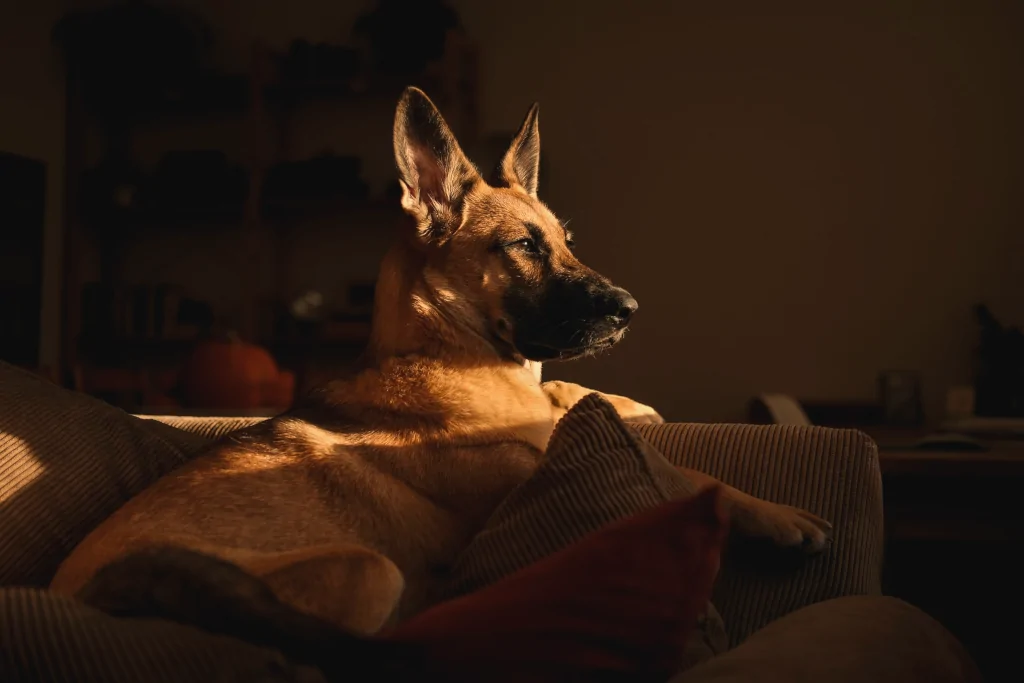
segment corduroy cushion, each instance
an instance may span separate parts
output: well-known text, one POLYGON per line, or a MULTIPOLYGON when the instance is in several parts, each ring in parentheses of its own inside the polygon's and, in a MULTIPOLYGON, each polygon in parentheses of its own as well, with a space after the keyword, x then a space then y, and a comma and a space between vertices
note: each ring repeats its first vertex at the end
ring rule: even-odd
POLYGON ((0 585, 46 586, 60 563, 86 535, 135 494, 206 446, 210 441, 201 435, 185 433, 154 421, 143 421, 100 401, 61 388, 40 377, 0 361, 0 585))
MULTIPOLYGON (((31 374, 0 362, 0 585, 45 585, 69 550, 125 500, 209 444, 209 439, 259 419, 158 418, 194 433, 187 433, 152 420, 139 420, 105 404, 55 386, 31 374)), ((807 563, 797 571, 766 575, 725 565, 713 598, 726 618, 733 645, 768 623, 807 604, 838 595, 879 594, 882 543, 881 487, 876 448, 869 438, 859 432, 811 427, 671 424, 634 427, 674 464, 693 467, 758 496, 803 507, 830 520, 835 526, 835 543, 827 555, 807 563)))
MULTIPOLYGON (((558 424, 549 444, 546 460, 536 473, 507 497, 457 560, 445 595, 450 597, 463 595, 482 588, 569 545, 599 527, 673 499, 692 495, 696 488, 655 450, 640 440, 634 431, 626 426, 610 404, 597 394, 590 394, 574 406, 558 424)), ((685 668, 727 649, 728 641, 721 617, 711 604, 699 620, 699 628, 692 634, 684 659, 685 668)))
POLYGON ((783 425, 673 424, 630 426, 674 465, 693 468, 757 497, 798 507, 819 515, 833 524, 833 544, 823 554, 770 568, 761 560, 774 558, 753 557, 754 562, 740 561, 731 548, 727 553, 712 599, 724 618, 732 648, 774 620, 816 602, 847 595, 880 595, 883 547, 882 485, 876 444, 866 434, 855 430, 783 425))
MULTIPOLYGON (((304 649, 306 659, 334 672, 332 680, 536 683, 583 680, 663 683, 678 669, 686 636, 709 597, 727 527, 713 490, 696 497, 674 501, 604 527, 564 549, 469 596, 441 604, 399 625, 393 632, 367 640, 320 627, 306 634, 327 648, 304 649)), ((117 619, 63 597, 31 589, 0 590, 0 680, 39 683, 55 681, 321 681, 318 671, 289 663, 278 653, 168 622, 138 618, 117 619)), ((272 613, 256 607, 252 618, 272 613)))
POLYGON ((389 638, 425 649, 426 659, 418 669, 424 680, 458 683, 537 683, 571 681, 663 682, 680 669, 687 637, 708 600, 719 563, 727 523, 717 503, 718 491, 707 491, 695 496, 658 505, 607 525, 556 552, 476 592, 439 605, 399 625, 389 638))
POLYGON ((191 627, 156 619, 117 619, 70 598, 33 588, 9 588, 0 591, 0 681, 26 683, 271 683, 326 683, 318 669, 293 665, 278 652, 253 646, 236 639, 212 635, 191 627))
MULTIPOLYGON (((228 638, 209 635, 191 628, 157 620, 115 619, 67 598, 35 589, 9 589, 0 591, 0 680, 24 683, 47 683, 62 681, 117 683, 162 682, 326 683, 318 670, 291 664, 274 651, 259 648, 228 638)), ((961 644, 933 619, 916 608, 889 597, 848 597, 816 604, 778 620, 735 649, 672 679, 672 683, 731 683, 793 681, 908 683, 981 683, 977 667, 961 644)), ((436 646, 435 669, 457 651, 436 646)), ((424 641, 444 637, 435 629, 422 635, 424 641)), ((418 637, 411 627, 407 637, 418 637)))

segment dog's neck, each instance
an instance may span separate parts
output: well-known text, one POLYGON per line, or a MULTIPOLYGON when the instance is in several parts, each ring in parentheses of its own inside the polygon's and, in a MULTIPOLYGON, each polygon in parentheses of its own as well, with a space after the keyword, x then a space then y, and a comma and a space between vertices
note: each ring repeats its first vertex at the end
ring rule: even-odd
POLYGON ((465 323, 480 316, 458 315, 460 302, 447 295, 443 282, 432 281, 421 255, 414 248, 398 246, 385 257, 376 289, 371 340, 360 372, 351 377, 332 383, 316 396, 341 415, 359 415, 383 409, 395 428, 414 429, 423 438, 441 438, 450 442, 471 443, 501 441, 523 441, 543 453, 554 426, 550 401, 540 386, 540 364, 511 358, 487 337, 486 331, 465 323))
POLYGON ((517 357, 495 338, 488 325, 480 321, 480 315, 471 303, 459 298, 438 275, 432 274, 424 255, 412 246, 399 242, 385 256, 376 286, 372 329, 369 352, 378 365, 391 358, 416 357, 448 361, 461 365, 527 367, 539 383, 541 374, 540 364, 517 357))

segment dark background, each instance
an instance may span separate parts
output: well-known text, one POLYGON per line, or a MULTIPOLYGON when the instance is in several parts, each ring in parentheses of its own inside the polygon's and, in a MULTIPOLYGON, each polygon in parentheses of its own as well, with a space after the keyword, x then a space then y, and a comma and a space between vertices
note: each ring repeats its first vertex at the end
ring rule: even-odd
POLYGON ((887 449, 885 430, 916 438, 947 418, 947 391, 975 388, 977 415, 1024 418, 1024 336, 1011 329, 1024 319, 1024 2, 990 0, 817 2, 690 2, 414 0, 188 0, 148 3, 28 0, 0 5, 0 357, 139 413, 275 412, 291 400, 293 386, 278 379, 277 367, 292 373, 298 391, 343 370, 365 344, 377 261, 403 219, 395 197, 391 131, 394 106, 403 85, 420 84, 438 104, 473 159, 491 164, 533 101, 541 102, 542 198, 573 227, 582 260, 630 290, 642 306, 627 340, 607 356, 546 368, 546 374, 649 403, 671 421, 755 420, 747 402, 762 392, 789 393, 802 401, 813 423, 866 427, 879 440, 886 494, 887 590, 929 610, 965 641, 993 677, 1019 667, 1014 633, 998 623, 1021 608, 1008 600, 1020 578, 1021 514, 1014 502, 1024 482, 1019 438, 981 453, 887 449), (227 337, 258 345, 267 354, 235 353, 227 337), (183 376, 208 380, 190 391, 183 376), (883 385, 895 404, 881 407, 883 385))
MULTIPOLYGON (((882 369, 918 371, 927 415, 940 418, 947 388, 970 383, 978 329, 970 307, 985 301, 1004 325, 1024 323, 1024 131, 1021 3, 971 0, 934 3, 872 1, 825 9, 812 2, 759 3, 590 2, 585 4, 526 0, 511 8, 486 2, 451 2, 478 58, 470 148, 487 148, 488 138, 513 131, 530 102, 540 100, 545 166, 543 197, 575 230, 583 259, 631 290, 643 306, 628 341, 608 356, 550 369, 548 374, 635 397, 675 420, 742 420, 747 399, 761 391, 782 391, 810 400, 872 400, 882 369)), ((102 7, 104 3, 42 1, 5 3, 1 16, 0 150, 43 161, 47 169, 40 365, 67 375, 76 331, 62 313, 70 248, 79 285, 111 274, 120 284, 171 284, 212 305, 218 320, 243 328, 248 297, 287 301, 310 288, 320 291, 327 306, 344 309, 351 284, 371 281, 392 222, 386 191, 393 178, 389 131, 395 92, 385 87, 364 97, 309 98, 292 108, 285 137, 278 119, 216 103, 194 115, 159 118, 132 127, 127 146, 141 169, 152 170, 168 150, 217 149, 245 169, 283 159, 302 160, 325 150, 358 155, 370 194, 367 208, 319 211, 279 227, 175 219, 185 225, 154 230, 142 220, 113 230, 117 254, 100 251, 66 192, 81 192, 81 174, 102 161, 112 141, 100 126, 68 101, 65 68, 50 31, 69 8, 102 7)), ((300 0, 289 3, 217 1, 161 3, 193 10, 209 25, 211 62, 225 73, 244 77, 252 71, 254 42, 285 52, 293 39, 350 43, 354 20, 374 3, 300 0)))

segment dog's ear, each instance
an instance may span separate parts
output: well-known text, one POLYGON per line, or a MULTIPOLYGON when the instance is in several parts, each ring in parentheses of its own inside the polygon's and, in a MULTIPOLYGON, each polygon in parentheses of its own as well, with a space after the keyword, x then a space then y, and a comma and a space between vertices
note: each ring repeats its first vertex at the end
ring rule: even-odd
POLYGON ((540 159, 539 104, 535 102, 528 112, 518 132, 512 141, 497 170, 497 184, 504 187, 520 187, 531 196, 536 197, 538 188, 540 159))
POLYGON ((397 107, 394 125, 393 141, 396 160, 403 192, 402 207, 420 222, 421 229, 429 232, 428 237, 441 237, 457 229, 461 217, 463 197, 479 178, 477 170, 464 154, 454 136, 438 110, 424 92, 410 86, 404 92, 397 107))

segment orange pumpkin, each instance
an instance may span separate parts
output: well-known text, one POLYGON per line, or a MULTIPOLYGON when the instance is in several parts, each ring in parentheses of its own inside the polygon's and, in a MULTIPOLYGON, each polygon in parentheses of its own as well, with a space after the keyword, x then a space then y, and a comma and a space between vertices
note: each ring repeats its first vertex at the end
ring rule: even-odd
POLYGON ((245 342, 233 336, 225 339, 214 339, 198 342, 181 373, 182 395, 189 406, 208 409, 234 408, 239 409, 274 408, 285 409, 291 405, 294 389, 294 376, 289 372, 282 372, 266 348, 245 342))

